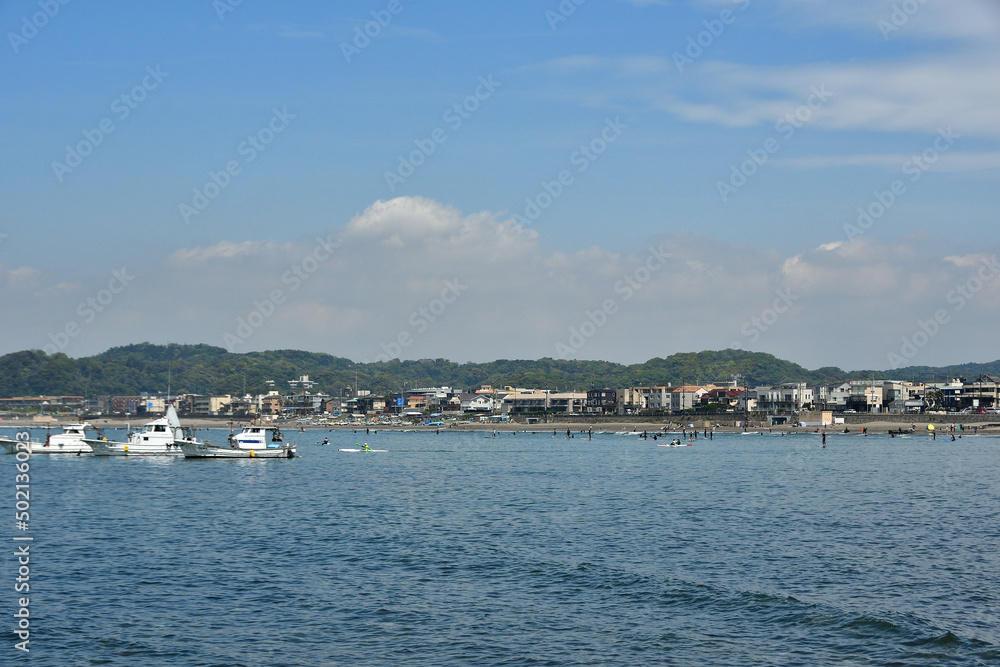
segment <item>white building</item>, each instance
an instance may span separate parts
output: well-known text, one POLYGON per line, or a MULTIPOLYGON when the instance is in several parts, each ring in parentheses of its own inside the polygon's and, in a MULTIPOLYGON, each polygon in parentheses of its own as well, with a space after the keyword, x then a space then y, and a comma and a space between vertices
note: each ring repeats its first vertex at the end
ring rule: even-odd
POLYGON ((670 409, 674 411, 695 409, 696 405, 700 407, 701 397, 709 391, 703 387, 699 386, 684 385, 670 389, 670 409))
POLYGON ((805 405, 812 405, 814 401, 814 392, 812 388, 807 387, 806 383, 785 383, 769 387, 765 386, 759 387, 753 390, 757 401, 757 410, 770 412, 779 410, 792 411, 802 410, 805 405))

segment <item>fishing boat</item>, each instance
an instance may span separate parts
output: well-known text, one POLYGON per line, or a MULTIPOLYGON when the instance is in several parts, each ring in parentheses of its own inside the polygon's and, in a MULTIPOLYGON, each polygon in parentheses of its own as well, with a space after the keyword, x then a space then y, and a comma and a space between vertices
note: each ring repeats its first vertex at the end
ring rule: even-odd
POLYGON ((33 454, 36 447, 41 447, 43 443, 35 441, 24 441, 12 439, 5 437, 0 437, 0 445, 7 454, 14 454, 18 452, 24 452, 31 451, 33 454))
POLYGON ((106 438, 96 439, 83 439, 90 446, 96 456, 180 456, 184 453, 175 441, 180 432, 180 424, 174 406, 170 405, 165 416, 145 424, 141 431, 129 433, 127 442, 120 442, 110 441, 106 438))
POLYGON ((244 428, 240 434, 229 434, 228 443, 224 445, 218 445, 205 441, 199 441, 191 430, 182 429, 180 436, 176 442, 186 458, 295 458, 296 446, 292 444, 285 444, 283 435, 277 427, 270 428, 252 425, 244 428))
MULTIPOLYGON (((92 453, 92 448, 83 441, 86 436, 85 430, 93 427, 88 423, 65 424, 61 433, 47 435, 45 441, 31 441, 27 442, 31 454, 56 454, 60 453, 73 454, 92 453)), ((3 437, 5 438, 0 438, 0 446, 8 453, 15 453, 18 441, 3 437)), ((23 447, 20 451, 25 451, 23 447)))

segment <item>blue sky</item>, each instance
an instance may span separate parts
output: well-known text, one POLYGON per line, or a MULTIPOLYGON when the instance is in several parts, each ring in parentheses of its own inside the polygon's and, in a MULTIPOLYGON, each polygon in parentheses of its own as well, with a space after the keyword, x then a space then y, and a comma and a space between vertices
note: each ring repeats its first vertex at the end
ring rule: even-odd
POLYGON ((323 3, 220 2, 48 4, 0 2, 4 95, 0 104, 0 193, 0 308, 8 322, 0 352, 39 348, 80 356, 130 342, 207 342, 239 351, 299 347, 357 359, 443 357, 458 361, 555 356, 634 362, 682 351, 735 347, 770 352, 810 366, 889 367, 895 362, 939 364, 1000 359, 996 330, 1000 288, 990 275, 1000 194, 1000 3, 989 0, 883 2, 796 0, 761 2, 606 0, 458 4, 423 0, 323 3), (926 324, 944 311, 938 330, 926 324))

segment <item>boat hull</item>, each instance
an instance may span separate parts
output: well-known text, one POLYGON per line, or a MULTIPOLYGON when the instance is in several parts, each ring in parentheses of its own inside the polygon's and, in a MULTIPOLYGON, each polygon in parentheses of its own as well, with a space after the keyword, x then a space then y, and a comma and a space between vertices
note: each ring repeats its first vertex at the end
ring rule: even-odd
POLYGON ((85 443, 91 446, 94 456, 184 456, 181 448, 175 445, 155 442, 145 443, 128 443, 87 439, 85 443))
POLYGON ((274 448, 252 449, 244 449, 236 447, 212 445, 207 443, 193 442, 179 442, 183 455, 187 458, 252 458, 257 459, 294 458, 296 453, 296 447, 289 445, 274 448))
POLYGON ((43 445, 42 443, 31 441, 27 443, 7 438, 0 438, 0 447, 2 447, 7 454, 14 454, 20 451, 25 451, 25 444, 28 444, 28 449, 33 451, 35 447, 43 445))
MULTIPOLYGON (((81 440, 56 441, 54 436, 49 443, 34 441, 28 443, 31 455, 40 454, 90 454, 93 452, 92 447, 81 440)), ((0 438, 0 445, 7 454, 13 454, 19 451, 25 451, 23 447, 19 450, 17 446, 24 443, 6 438, 0 438)))

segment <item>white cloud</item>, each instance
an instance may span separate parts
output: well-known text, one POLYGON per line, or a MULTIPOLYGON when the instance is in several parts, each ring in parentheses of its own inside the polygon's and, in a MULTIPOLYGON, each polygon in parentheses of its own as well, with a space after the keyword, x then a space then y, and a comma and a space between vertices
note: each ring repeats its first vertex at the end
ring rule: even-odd
MULTIPOLYGON (((403 335, 411 343, 397 353, 403 358, 442 357, 459 361, 558 356, 557 348, 609 299, 617 311, 573 356, 634 362, 682 351, 728 348, 735 340, 748 349, 771 352, 809 366, 840 365, 887 367, 886 355, 917 320, 949 306, 946 295, 971 274, 989 247, 937 255, 942 245, 920 236, 885 245, 865 236, 850 243, 836 240, 790 257, 683 233, 656 238, 626 255, 592 247, 574 253, 541 251, 538 235, 488 212, 468 214, 430 199, 400 198, 375 203, 342 227, 315 234, 318 238, 342 239, 342 246, 317 253, 317 241, 221 243, 175 252, 158 264, 143 267, 143 277, 94 321, 66 352, 76 356, 139 340, 224 344, 224 335, 235 333, 238 322, 279 291, 282 302, 237 350, 300 348, 373 361, 403 335), (771 307, 780 290, 796 298, 793 306, 752 341, 743 328, 771 307), (663 268, 646 272, 651 247, 672 256, 663 268), (457 297, 437 303, 450 284, 459 286, 457 297)), ((972 350, 980 361, 1000 357, 1000 345, 992 334, 1000 304, 1000 282, 987 284, 977 297, 925 351, 921 363, 956 363, 955 349, 972 350)), ((42 272, 28 268, 18 270, 33 279, 19 290, 5 290, 24 309, 26 325, 8 345, 41 347, 81 301, 80 292, 40 303, 32 294, 45 287, 42 272)), ((103 286, 87 283, 84 297, 103 286)))
POLYGON ((700 63, 699 76, 686 88, 680 83, 651 89, 650 101, 653 106, 691 122, 710 123, 731 127, 746 127, 758 124, 774 125, 778 120, 806 103, 814 89, 825 88, 830 94, 829 99, 810 114, 809 126, 837 130, 853 130, 934 133, 938 128, 952 126, 959 134, 999 138, 1000 130, 993 119, 1000 116, 1000 89, 984 85, 996 71, 996 59, 970 55, 956 55, 895 62, 888 61, 767 67, 721 62, 700 63))
MULTIPOLYGON (((788 32, 814 27, 827 31, 836 26, 867 31, 876 48, 859 49, 858 55, 838 62, 827 60, 809 62, 807 57, 771 64, 718 60, 713 52, 705 54, 680 75, 670 55, 611 55, 575 54, 550 60, 532 67, 557 77, 566 77, 568 86, 582 73, 592 74, 576 95, 580 105, 601 104, 606 107, 641 106, 666 112, 688 122, 742 128, 771 124, 805 104, 814 88, 827 88, 833 95, 810 113, 809 126, 834 131, 916 132, 931 133, 948 126, 969 137, 1000 139, 1000 89, 990 84, 1000 63, 1000 3, 969 0, 962 2, 924 4, 899 32, 907 39, 921 41, 919 51, 885 43, 876 26, 878 19, 890 16, 899 2, 783 0, 777 8, 767 7, 788 32), (604 77, 601 96, 593 95, 595 77, 604 77)), ((682 51, 683 39, 674 50, 682 51)))
POLYGON ((877 23, 884 20, 892 25, 893 20, 901 24, 898 31, 888 33, 890 39, 922 39, 933 38, 994 40, 1000 29, 1000 8, 994 0, 954 0, 947 2, 920 1, 915 12, 910 8, 915 3, 904 3, 900 0, 781 0, 780 4, 786 16, 798 26, 809 27, 843 26, 884 39, 877 23), (902 10, 905 4, 909 12, 902 10))
POLYGON ((169 261, 180 264, 201 263, 214 260, 227 260, 240 257, 247 257, 275 251, 277 245, 272 242, 262 242, 246 241, 238 243, 224 241, 215 245, 203 248, 179 249, 170 255, 169 261))
POLYGON ((0 265, 0 286, 10 289, 36 284, 42 276, 42 272, 35 268, 25 266, 14 268, 10 268, 0 265))

